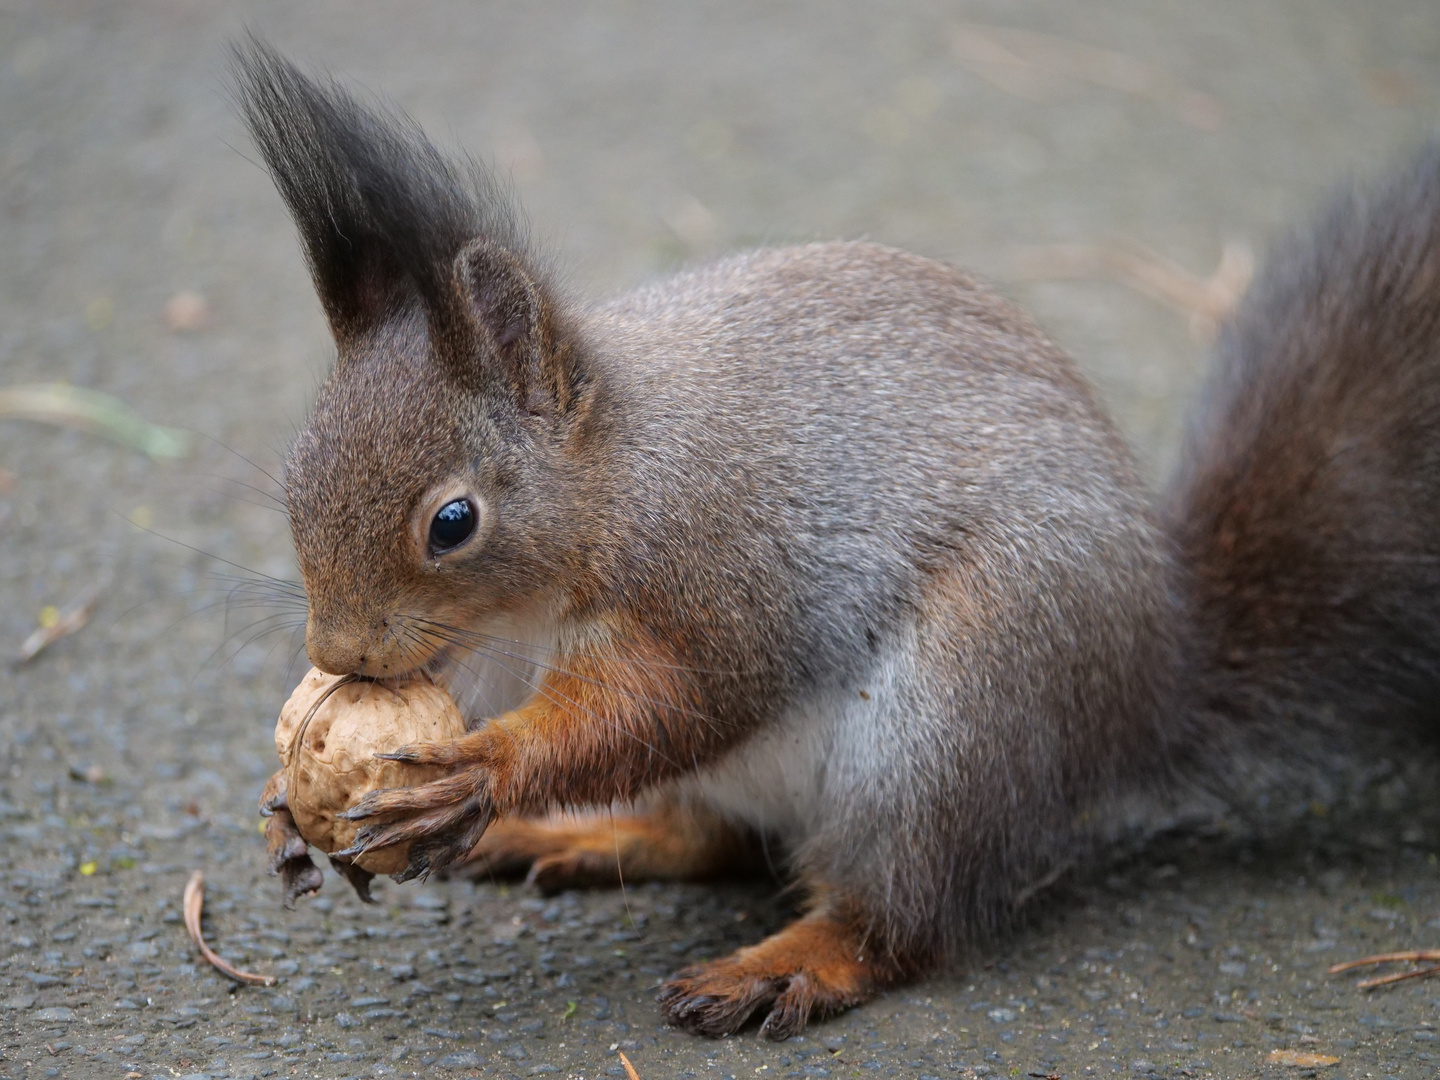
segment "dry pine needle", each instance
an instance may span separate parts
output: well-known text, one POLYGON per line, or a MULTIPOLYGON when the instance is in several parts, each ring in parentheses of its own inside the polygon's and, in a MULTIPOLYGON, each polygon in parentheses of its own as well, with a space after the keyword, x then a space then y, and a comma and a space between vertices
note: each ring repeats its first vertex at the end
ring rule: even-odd
POLYGON ((204 894, 204 880, 202 871, 196 870, 191 876, 184 890, 183 901, 184 922, 190 937, 205 960, 223 974, 242 983, 266 986, 273 986, 277 982, 276 977, 240 970, 214 952, 204 940, 201 925, 204 894))

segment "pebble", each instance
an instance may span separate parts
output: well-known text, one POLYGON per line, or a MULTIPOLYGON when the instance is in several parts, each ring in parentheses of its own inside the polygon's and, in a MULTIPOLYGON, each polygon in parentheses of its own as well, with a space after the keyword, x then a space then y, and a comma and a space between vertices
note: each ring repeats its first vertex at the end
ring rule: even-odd
POLYGON ((472 1051, 461 1051, 442 1056, 435 1061, 434 1065, 441 1068, 454 1069, 479 1068, 485 1064, 485 1059, 472 1051))

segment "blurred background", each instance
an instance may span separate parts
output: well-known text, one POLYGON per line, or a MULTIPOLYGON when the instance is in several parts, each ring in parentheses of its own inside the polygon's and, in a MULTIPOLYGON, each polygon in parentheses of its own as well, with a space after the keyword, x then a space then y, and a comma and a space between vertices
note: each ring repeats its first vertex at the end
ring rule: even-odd
MULTIPOLYGON (((104 880, 112 907, 149 912, 190 864, 223 865, 262 887, 252 803, 271 767, 270 730, 277 706, 304 666, 288 617, 228 592, 250 572, 295 576, 272 476, 332 353, 288 220, 226 100, 226 43, 248 26, 302 63, 334 71, 399 103, 446 146, 468 150, 507 176, 576 296, 601 298, 692 261, 745 246, 864 237, 951 261, 996 283, 1081 362, 1156 482, 1166 472, 1215 327, 1272 239, 1304 219, 1337 181, 1379 172, 1433 132, 1440 100, 1440 12, 1432 0, 1033 0, 904 0, 436 3, 4 0, 0 23, 0 660, 39 649, 29 664, 0 667, 0 806, 22 895, 56 900, 49 932, 63 937, 70 885, 104 880), (109 395, 82 401, 55 382, 109 395)), ((49 960, 20 948, 7 973, 83 962, 74 931, 49 960)))

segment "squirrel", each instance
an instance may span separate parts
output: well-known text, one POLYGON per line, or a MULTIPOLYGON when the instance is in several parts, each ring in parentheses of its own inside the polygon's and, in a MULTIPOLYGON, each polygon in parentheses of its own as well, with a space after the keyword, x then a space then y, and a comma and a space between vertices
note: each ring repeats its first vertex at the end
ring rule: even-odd
MULTIPOLYGON (((1067 865, 1104 807, 1127 792, 1166 790, 1228 758, 1309 744, 1325 751, 1405 721, 1432 733, 1440 654, 1440 148, 1431 148, 1371 196, 1342 195, 1308 238, 1282 244, 1226 329, 1176 477, 1157 499, 1076 365, 1006 299, 947 265, 868 242, 819 243, 733 255, 595 305, 573 301, 529 242, 518 210, 488 170, 444 157, 406 115, 300 70, 255 38, 235 48, 236 101, 295 224, 338 354, 284 466, 285 499, 308 604, 305 647, 320 670, 381 680, 426 672, 465 707, 469 733, 453 744, 409 746, 398 756, 451 770, 434 783, 371 793, 350 815, 364 825, 338 865, 363 893, 370 878, 345 857, 413 840, 406 880, 453 868, 481 874, 523 871, 539 886, 718 876, 779 851, 805 899, 798 919, 757 944, 674 974, 657 996, 667 1020, 706 1036, 728 1035, 755 1017, 772 1040, 926 972, 1002 926, 1033 885, 1067 865)), ((265 792, 271 859, 292 899, 321 882, 287 813, 280 776, 265 792)))

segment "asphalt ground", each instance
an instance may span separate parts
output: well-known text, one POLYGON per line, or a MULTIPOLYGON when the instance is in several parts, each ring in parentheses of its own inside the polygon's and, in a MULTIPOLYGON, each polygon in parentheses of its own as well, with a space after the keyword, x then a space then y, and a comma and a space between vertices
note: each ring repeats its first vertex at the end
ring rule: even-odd
POLYGON ((226 42, 248 24, 290 52, 386 92, 446 143, 466 147, 506 171, 576 294, 603 296, 709 254, 760 243, 865 236, 954 261, 996 281, 1080 359, 1157 480, 1172 463, 1181 416, 1205 362, 1204 326, 1124 283, 1032 280, 1066 265, 1049 244, 1137 244, 1205 278, 1231 240, 1260 251, 1345 175, 1371 175, 1433 131, 1440 97, 1440 11, 1431 0, 1037 3, 237 3, 47 1, 0 6, 0 385, 61 380, 114 395, 150 421, 193 431, 191 454, 174 462, 56 426, 0 420, 0 649, 12 654, 37 625, 94 595, 90 625, 0 677, 0 1076, 13 1077, 623 1076, 622 1049, 642 1076, 1293 1076, 1306 1070, 1268 1061, 1276 1049, 1336 1058, 1320 1075, 1420 1077, 1440 1072, 1440 980, 1417 980, 1368 994, 1325 966, 1378 950, 1440 945, 1440 819, 1432 760, 1415 751, 1365 766, 1282 827, 1241 829, 1223 815, 1061 880, 1015 933, 948 974, 896 991, 781 1046, 744 1034, 713 1043, 662 1026, 651 996, 675 967, 756 940, 786 917, 778 885, 650 886, 543 897, 507 884, 378 885, 379 905, 364 909, 332 878, 320 898, 286 914, 265 871, 254 801, 273 766, 272 720, 305 663, 287 611, 251 606, 250 573, 295 576, 271 475, 332 353, 288 223, 223 96, 226 42), (199 961, 180 924, 180 891, 194 868, 208 875, 207 934, 227 958, 281 977, 275 988, 235 987, 199 961))

